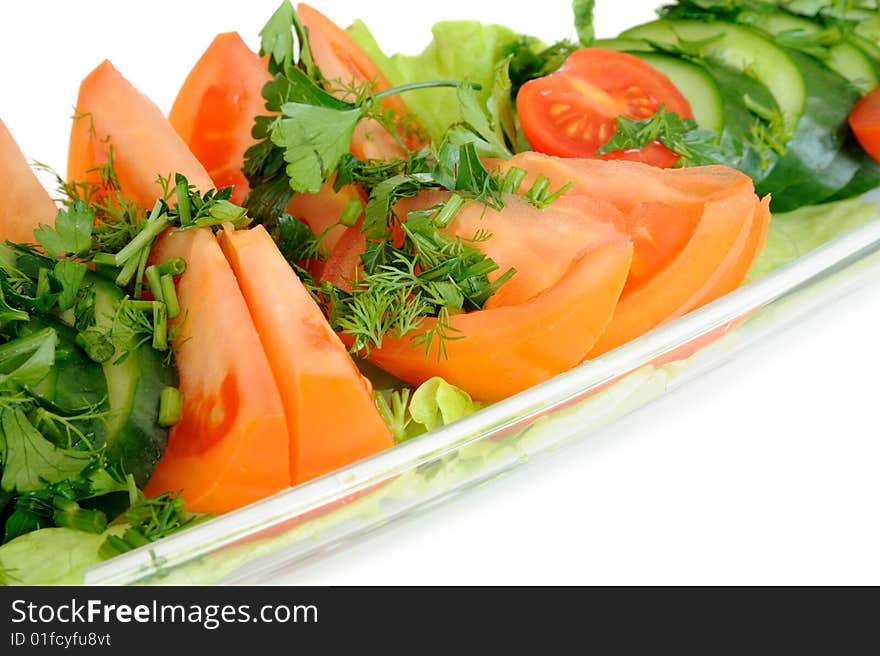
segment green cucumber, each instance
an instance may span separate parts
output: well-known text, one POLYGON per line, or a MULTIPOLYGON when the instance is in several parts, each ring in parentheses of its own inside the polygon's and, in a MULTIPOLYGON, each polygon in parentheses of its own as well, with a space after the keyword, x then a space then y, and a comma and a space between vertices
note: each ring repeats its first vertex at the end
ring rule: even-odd
POLYGON ((637 56, 668 77, 689 102, 698 127, 721 134, 724 124, 724 110, 720 90, 711 76, 700 66, 669 55, 645 52, 634 52, 630 53, 637 56))
MULTIPOLYGON (((153 349, 148 342, 135 348, 120 362, 121 350, 102 364, 106 383, 110 416, 106 424, 106 457, 109 464, 119 464, 124 472, 132 474, 139 485, 144 486, 167 445, 167 430, 158 425, 159 398, 163 387, 177 385, 175 370, 164 363, 163 355, 153 349)), ((111 281, 96 274, 88 274, 86 280, 96 295, 96 330, 107 330, 111 325, 117 308, 124 298, 123 292, 111 281)))
POLYGON ((724 110, 725 124, 720 136, 720 146, 724 162, 750 176, 758 188, 780 158, 777 152, 767 143, 761 144, 760 132, 772 132, 767 122, 755 113, 754 108, 761 107, 771 114, 778 111, 774 97, 761 83, 745 74, 705 60, 703 65, 707 73, 715 80, 717 87, 721 92, 724 110))
POLYGON ((594 47, 603 48, 623 52, 635 53, 644 51, 653 52, 654 48, 646 41, 639 39, 612 38, 610 39, 602 39, 596 40, 593 44, 594 47))
POLYGON ((859 169, 860 163, 843 147, 848 131, 847 117, 859 94, 847 81, 811 57, 791 50, 790 55, 797 63, 807 83, 807 104, 805 113, 787 144, 785 154, 763 182, 761 192, 773 194, 773 211, 788 211, 804 205, 816 204, 825 201, 847 185, 859 169))
MULTIPOLYGON (((824 48, 817 46, 816 50, 820 52, 822 61, 831 69, 853 84, 864 94, 876 87, 878 83, 877 72, 873 63, 863 50, 844 37, 840 42, 824 48)), ((811 20, 781 11, 770 12, 751 12, 741 15, 748 25, 783 40, 788 35, 818 36, 824 28, 811 20)))
POLYGON ((633 28, 622 33, 621 38, 646 40, 670 49, 681 48, 694 55, 706 58, 735 70, 746 73, 760 82, 772 93, 781 112, 785 128, 793 133, 806 107, 806 83, 797 65, 789 54, 777 45, 768 37, 748 27, 719 22, 705 22, 694 20, 659 20, 633 28))

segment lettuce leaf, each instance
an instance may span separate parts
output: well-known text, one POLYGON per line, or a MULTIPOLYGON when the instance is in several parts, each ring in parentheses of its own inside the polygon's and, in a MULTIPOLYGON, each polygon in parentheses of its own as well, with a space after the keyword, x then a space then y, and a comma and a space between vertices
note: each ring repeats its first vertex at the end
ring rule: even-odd
MULTIPOLYGON (((432 30, 434 39, 421 54, 412 56, 399 54, 389 56, 384 53, 363 21, 357 21, 347 29, 356 42, 362 47, 394 86, 420 81, 447 79, 468 81, 480 84, 482 88, 477 94, 481 105, 485 106, 492 93, 496 64, 507 56, 505 49, 522 40, 512 29, 497 25, 485 25, 475 21, 448 21, 435 24, 432 30)), ((445 88, 424 90, 407 94, 404 99, 407 105, 432 140, 439 141, 450 125, 463 120, 456 89, 445 88)), ((530 40, 537 53, 543 46, 538 40, 530 40)))
POLYGON ((419 425, 421 432, 427 432, 446 425, 463 418, 482 408, 484 404, 473 401, 465 391, 450 384, 437 376, 425 382, 413 393, 409 409, 412 420, 419 425))
POLYGON ((82 585, 85 570, 102 562, 97 552, 108 535, 121 535, 127 527, 124 523, 109 527, 104 533, 97 534, 65 528, 45 528, 25 534, 5 544, 0 547, 0 584, 21 585, 82 585))
POLYGON ((765 248, 747 276, 745 283, 757 279, 792 261, 844 233, 866 222, 877 215, 877 204, 857 198, 814 206, 808 206, 786 213, 774 214, 770 223, 765 248))

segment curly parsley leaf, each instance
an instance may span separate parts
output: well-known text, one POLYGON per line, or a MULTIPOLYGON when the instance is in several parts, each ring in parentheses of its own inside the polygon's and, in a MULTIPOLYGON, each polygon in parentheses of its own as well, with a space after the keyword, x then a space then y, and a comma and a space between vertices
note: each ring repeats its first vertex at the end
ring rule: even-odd
POLYGON ((643 120, 632 119, 624 116, 617 116, 615 133, 595 154, 600 155, 621 150, 642 148, 655 141, 659 141, 667 148, 680 156, 677 166, 693 166, 722 163, 722 155, 717 143, 717 135, 710 131, 699 129, 693 119, 683 119, 674 112, 668 112, 662 105, 656 114, 643 120))

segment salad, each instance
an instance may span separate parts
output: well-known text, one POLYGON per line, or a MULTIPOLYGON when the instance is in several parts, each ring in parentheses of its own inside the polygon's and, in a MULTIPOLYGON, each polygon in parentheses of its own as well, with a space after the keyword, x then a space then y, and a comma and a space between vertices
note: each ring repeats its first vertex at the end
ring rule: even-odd
POLYGON ((86 567, 394 446, 538 384, 714 300, 868 218, 857 197, 880 185, 880 13, 875 0, 848 3, 683 0, 661 10, 659 19, 598 42, 593 34, 591 0, 575 0, 573 16, 579 40, 548 44, 500 26, 467 21, 439 23, 421 55, 388 55, 361 21, 344 30, 310 5, 283 2, 261 31, 257 54, 235 33, 220 34, 189 73, 167 117, 106 60, 81 82, 66 167, 53 198, 41 186, 9 132, 0 124, 0 164, 13 196, 0 210, 0 518, 3 522, 0 573, 7 583, 76 581, 86 567), (48 578, 39 565, 59 550, 75 555, 48 578))

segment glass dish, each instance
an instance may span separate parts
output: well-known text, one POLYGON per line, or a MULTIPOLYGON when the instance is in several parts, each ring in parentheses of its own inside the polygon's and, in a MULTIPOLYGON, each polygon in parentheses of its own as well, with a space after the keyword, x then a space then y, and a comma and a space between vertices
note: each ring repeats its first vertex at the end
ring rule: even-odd
MULTIPOLYGON (((880 277, 880 211, 875 218, 785 266, 688 315, 655 330, 611 352, 464 419, 339 470, 98 565, 85 573, 86 584, 181 584, 269 582, 279 571, 290 572, 299 564, 327 554, 384 525, 427 508, 542 455, 588 435, 730 359, 749 344, 792 323, 806 313, 880 277)), ((876 202, 880 193, 865 197, 876 202)))

